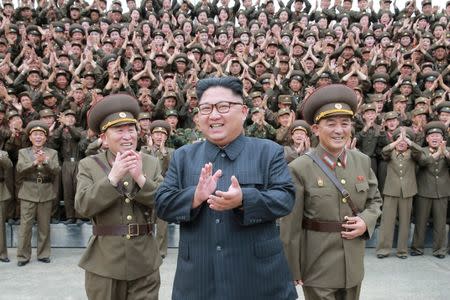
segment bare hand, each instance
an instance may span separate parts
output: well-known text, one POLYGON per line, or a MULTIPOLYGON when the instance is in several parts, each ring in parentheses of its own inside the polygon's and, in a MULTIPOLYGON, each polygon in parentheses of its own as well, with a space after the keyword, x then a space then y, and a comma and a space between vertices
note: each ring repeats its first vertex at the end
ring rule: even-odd
POLYGON ((231 178, 231 184, 227 192, 220 191, 216 191, 215 195, 210 195, 208 201, 209 207, 214 210, 221 211, 233 209, 242 206, 243 196, 241 188, 237 179, 234 175, 231 178))
POLYGON ((208 163, 204 165, 201 171, 198 183, 195 192, 192 207, 195 208, 201 205, 205 201, 210 197, 217 187, 217 183, 222 174, 222 172, 220 169, 215 172, 213 176, 212 171, 212 163, 208 163))
POLYGON ((345 218, 347 222, 342 225, 342 227, 347 230, 341 232, 341 234, 342 238, 347 239, 353 239, 362 235, 367 231, 367 227, 365 223, 359 216, 353 217, 348 217, 346 216, 345 218))

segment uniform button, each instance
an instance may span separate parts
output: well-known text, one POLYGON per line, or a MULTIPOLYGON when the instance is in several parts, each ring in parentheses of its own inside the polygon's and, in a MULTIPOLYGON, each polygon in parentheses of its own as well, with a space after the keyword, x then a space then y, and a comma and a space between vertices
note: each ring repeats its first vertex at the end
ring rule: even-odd
POLYGON ((222 247, 221 246, 217 246, 216 249, 217 251, 221 251, 222 249, 222 247))
POLYGON ((346 183, 345 179, 341 179, 341 183, 343 184, 347 184, 346 183))
POLYGON ((399 164, 400 167, 402 167, 402 164, 399 164))
POLYGON ((127 239, 131 239, 131 237, 128 233, 126 236, 127 239))
POLYGON ((346 198, 342 198, 342 202, 345 203, 347 203, 347 199, 346 198))
POLYGON ((128 215, 127 218, 128 221, 130 221, 134 218, 130 215, 128 215))
POLYGON ((402 180, 403 179, 400 175, 400 180, 402 180))
POLYGON ((402 173, 404 171, 401 170, 398 172, 402 173))
POLYGON ((436 176, 436 178, 439 178, 439 176, 436 176))
POLYGON ((338 161, 337 166, 341 167, 343 165, 339 162, 338 161))
POLYGON ((440 171, 438 170, 440 169, 435 169, 436 172, 440 171))
POLYGON ((220 219, 216 219, 215 222, 217 224, 219 224, 220 223, 220 219))
POLYGON ((123 184, 126 188, 129 184, 126 180, 123 184))
POLYGON ((130 203, 131 200, 128 198, 126 198, 125 201, 125 203, 130 203))
POLYGON ((226 156, 223 152, 221 155, 222 159, 223 158, 226 156))

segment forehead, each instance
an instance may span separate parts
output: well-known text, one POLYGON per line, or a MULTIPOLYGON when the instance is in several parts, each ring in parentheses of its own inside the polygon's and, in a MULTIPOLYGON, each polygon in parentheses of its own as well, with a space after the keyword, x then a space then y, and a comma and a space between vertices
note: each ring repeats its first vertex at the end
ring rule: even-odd
POLYGON ((113 127, 109 127, 106 131, 105 133, 112 132, 114 133, 115 132, 123 130, 136 130, 136 128, 135 124, 124 124, 122 125, 115 126, 113 127))
POLYGON ((324 124, 332 123, 337 122, 351 122, 351 118, 350 116, 342 115, 338 115, 336 116, 332 116, 325 118, 324 118, 319 121, 319 125, 323 123, 324 124))
POLYGON ((238 101, 242 102, 242 98, 237 95, 233 94, 232 90, 228 88, 224 87, 220 87, 214 86, 216 87, 211 87, 206 90, 205 91, 202 96, 200 100, 200 103, 217 103, 223 101, 238 101))

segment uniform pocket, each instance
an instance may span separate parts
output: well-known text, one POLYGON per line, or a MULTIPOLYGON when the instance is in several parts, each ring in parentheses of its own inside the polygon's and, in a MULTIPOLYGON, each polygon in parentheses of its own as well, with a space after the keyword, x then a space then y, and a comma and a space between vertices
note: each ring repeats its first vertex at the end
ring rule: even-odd
POLYGON ((363 182, 359 183, 356 183, 355 185, 357 192, 364 192, 369 190, 369 186, 368 182, 363 182))
POLYGON ((254 247, 255 256, 259 258, 265 258, 273 256, 281 252, 283 248, 282 247, 281 241, 277 238, 269 240, 255 242, 254 247))

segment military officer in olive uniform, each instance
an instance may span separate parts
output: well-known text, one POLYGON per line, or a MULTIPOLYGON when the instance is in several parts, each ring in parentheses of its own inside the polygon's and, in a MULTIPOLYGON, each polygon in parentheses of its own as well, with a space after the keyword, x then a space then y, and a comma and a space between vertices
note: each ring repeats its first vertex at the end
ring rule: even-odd
POLYGON ((284 244, 286 254, 295 282, 302 285, 305 299, 359 299, 361 284, 364 274, 364 264, 365 240, 371 237, 380 214, 381 198, 377 188, 377 182, 374 172, 370 169, 371 162, 369 157, 359 151, 346 149, 345 144, 351 136, 352 126, 352 118, 357 108, 357 97, 353 90, 343 85, 332 84, 319 88, 304 101, 303 116, 319 139, 319 145, 313 150, 290 163, 289 167, 296 190, 296 202, 293 212, 281 220, 281 237, 284 244), (350 195, 345 198, 324 172, 322 167, 330 172, 347 191, 350 195))
POLYGON ((8 156, 8 153, 0 150, 0 262, 8 262, 10 261, 7 254, 6 235, 6 227, 5 227, 7 207, 8 200, 12 199, 13 187, 13 165, 11 161, 8 156))
POLYGON ((423 255, 424 244, 427 222, 430 212, 432 212, 433 228, 433 255, 438 258, 444 258, 447 252, 446 237, 446 219, 447 207, 450 195, 450 190, 448 187, 450 180, 449 170, 450 162, 450 154, 448 149, 444 140, 447 128, 441 121, 432 121, 424 127, 428 147, 423 148, 423 154, 419 160, 420 169, 417 175, 418 194, 415 200, 414 213, 415 211, 415 223, 414 234, 411 249, 411 256, 423 255))
MULTIPOLYGON (((149 142, 148 146, 142 147, 141 151, 150 155, 157 158, 161 165, 162 175, 164 176, 168 169, 170 160, 173 154, 174 150, 173 148, 166 147, 167 138, 170 134, 171 129, 170 125, 166 122, 162 120, 156 120, 150 124, 150 129, 151 137, 149 138, 149 142)), ((167 254, 168 240, 168 225, 166 221, 160 219, 155 216, 156 220, 157 232, 156 237, 161 257, 165 258, 167 254)))
POLYGON ((38 232, 37 255, 38 261, 46 263, 50 262, 51 243, 50 242, 50 223, 52 207, 52 201, 57 197, 57 191, 53 183, 60 170, 57 150, 44 147, 49 133, 49 129, 45 123, 37 120, 38 121, 31 121, 26 128, 26 133, 32 143, 31 147, 20 149, 18 160, 16 167, 17 180, 21 183, 18 189, 18 197, 20 200, 21 221, 19 231, 19 237, 17 253, 18 266, 24 266, 30 261, 31 255, 31 240, 32 228, 35 218, 37 219, 38 232))
POLYGON ((80 161, 77 179, 77 190, 75 198, 75 209, 82 215, 91 219, 93 226, 93 235, 78 265, 85 270, 85 287, 88 299, 158 299, 158 292, 160 284, 159 266, 162 262, 155 239, 152 235, 153 229, 151 218, 155 192, 162 180, 160 164, 157 159, 146 154, 136 152, 137 140, 137 119, 139 112, 139 106, 136 99, 128 95, 116 94, 108 96, 93 106, 88 120, 89 128, 100 135, 101 139, 109 146, 107 151, 87 157, 80 161))

